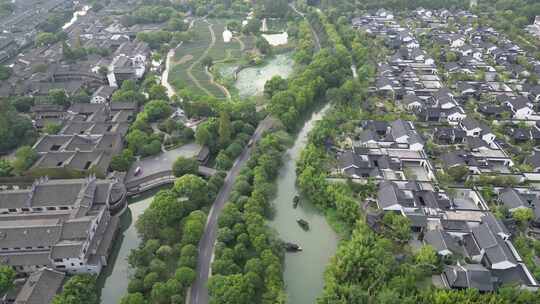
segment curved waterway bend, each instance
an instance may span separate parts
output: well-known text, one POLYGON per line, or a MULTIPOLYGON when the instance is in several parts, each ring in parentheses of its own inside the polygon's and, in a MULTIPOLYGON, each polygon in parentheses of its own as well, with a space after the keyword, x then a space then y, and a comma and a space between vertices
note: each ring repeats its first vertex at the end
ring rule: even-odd
POLYGON ((130 199, 128 209, 122 214, 120 219, 121 227, 115 240, 113 250, 109 259, 109 263, 100 276, 99 281, 99 285, 103 287, 101 291, 101 304, 117 304, 123 296, 127 294, 127 289, 129 281, 129 277, 133 270, 128 263, 128 257, 131 250, 137 248, 141 241, 135 227, 136 221, 148 206, 149 206, 158 190, 149 191, 139 196, 130 199))
POLYGON ((273 201, 275 212, 274 217, 270 224, 279 234, 283 241, 296 243, 302 247, 304 251, 297 253, 285 253, 284 279, 288 296, 288 304, 313 304, 321 293, 324 286, 323 274, 326 267, 337 247, 338 237, 326 221, 324 214, 320 213, 311 203, 302 200, 297 208, 293 208, 293 197, 299 193, 296 187, 296 164, 304 147, 306 146, 309 132, 313 129, 315 122, 321 119, 325 112, 330 108, 327 104, 323 109, 313 114, 311 118, 300 131, 292 147, 286 153, 284 163, 280 171, 277 183, 277 194, 273 201), (309 222, 310 231, 303 231, 296 222, 299 217, 309 222))

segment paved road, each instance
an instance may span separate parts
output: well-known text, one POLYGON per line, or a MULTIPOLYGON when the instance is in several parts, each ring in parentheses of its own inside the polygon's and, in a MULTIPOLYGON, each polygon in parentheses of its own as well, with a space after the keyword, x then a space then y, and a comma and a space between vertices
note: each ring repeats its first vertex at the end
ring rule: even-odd
MULTIPOLYGON (((250 157, 254 146, 246 147, 226 176, 224 184, 217 196, 210 211, 204 233, 199 245, 199 252, 197 268, 197 277, 191 288, 189 299, 189 304, 207 304, 209 300, 207 285, 210 271, 210 266, 217 234, 217 219, 229 197, 236 178, 244 165, 250 157)), ((252 137, 253 142, 256 143, 261 137, 262 133, 270 128, 272 124, 271 120, 267 118, 260 123, 252 137)))

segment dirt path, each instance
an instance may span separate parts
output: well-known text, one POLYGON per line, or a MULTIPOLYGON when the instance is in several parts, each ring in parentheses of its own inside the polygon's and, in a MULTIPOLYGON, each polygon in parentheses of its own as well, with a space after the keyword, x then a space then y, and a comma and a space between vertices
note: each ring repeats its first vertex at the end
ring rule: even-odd
POLYGON ((206 66, 205 68, 205 72, 208 76, 210 80, 210 84, 211 83, 216 86, 223 92, 227 99, 231 100, 231 95, 228 89, 224 86, 219 83, 214 81, 214 77, 212 73, 211 74, 206 66))
POLYGON ((213 30, 213 24, 209 22, 205 19, 204 22, 208 23, 208 27, 211 35, 211 42, 207 48, 200 57, 189 66, 187 70, 187 73, 190 78, 195 84, 198 87, 207 94, 213 96, 205 87, 201 85, 198 79, 196 79, 192 73, 193 68, 202 61, 203 58, 207 56, 211 48, 213 48, 216 40, 214 31, 213 30))
POLYGON ((233 39, 237 40, 239 42, 240 46, 240 52, 243 52, 245 49, 245 45, 243 41, 239 38, 237 37, 233 37, 233 39))

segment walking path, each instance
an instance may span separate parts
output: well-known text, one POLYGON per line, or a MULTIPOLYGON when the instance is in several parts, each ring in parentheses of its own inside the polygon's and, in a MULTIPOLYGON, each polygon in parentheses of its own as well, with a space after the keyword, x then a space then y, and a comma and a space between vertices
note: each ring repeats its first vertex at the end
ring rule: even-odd
POLYGON ((252 146, 247 146, 227 174, 225 181, 213 204, 209 214, 204 233, 199 244, 199 253, 197 265, 197 277, 190 289, 189 293, 189 297, 186 303, 195 304, 209 304, 209 297, 207 284, 210 273, 210 267, 217 235, 217 220, 227 200, 228 200, 237 176, 242 168, 249 159, 253 150, 255 143, 261 138, 263 133, 271 127, 273 123, 271 119, 267 117, 259 125, 251 138, 254 143, 252 146))
MULTIPOLYGON (((169 83, 168 78, 170 71, 171 61, 173 58, 177 49, 183 45, 183 41, 182 41, 174 48, 169 50, 167 54, 165 65, 165 69, 163 73, 162 74, 161 81, 161 85, 162 85, 166 88, 168 97, 171 98, 176 92, 173 86, 169 83)), ((190 23, 187 29, 191 29, 193 25, 195 20, 193 19, 190 23)))
POLYGON ((171 84, 169 83, 168 78, 170 70, 171 61, 175 54, 176 50, 177 49, 184 43, 182 42, 181 41, 179 45, 174 48, 169 50, 167 54, 165 65, 165 69, 162 75, 161 80, 161 85, 162 85, 166 88, 168 97, 171 98, 176 93, 175 90, 171 84))
POLYGON ((210 83, 216 86, 223 92, 227 99, 231 100, 231 95, 228 89, 224 86, 214 80, 214 76, 213 74, 209 72, 208 67, 205 67, 205 72, 209 78, 210 79, 210 83))

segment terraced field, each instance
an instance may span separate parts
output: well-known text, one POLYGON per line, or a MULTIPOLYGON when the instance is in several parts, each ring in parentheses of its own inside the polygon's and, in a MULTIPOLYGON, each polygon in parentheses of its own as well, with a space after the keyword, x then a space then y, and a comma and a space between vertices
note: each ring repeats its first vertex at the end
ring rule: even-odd
MULTIPOLYGON (((177 89, 188 87, 194 92, 200 94, 209 94, 219 98, 226 98, 226 93, 222 87, 211 82, 211 79, 200 62, 204 57, 209 56, 216 62, 220 62, 228 60, 234 60, 240 58, 242 54, 241 48, 241 44, 235 39, 228 43, 224 43, 222 34, 225 28, 227 20, 219 19, 212 19, 208 20, 196 20, 192 29, 195 33, 195 39, 191 42, 185 43, 180 47, 176 51, 169 76, 170 83, 177 89)), ((247 38, 245 42, 251 46, 254 43, 247 38)))

